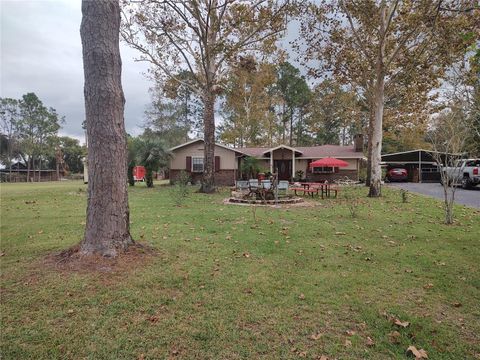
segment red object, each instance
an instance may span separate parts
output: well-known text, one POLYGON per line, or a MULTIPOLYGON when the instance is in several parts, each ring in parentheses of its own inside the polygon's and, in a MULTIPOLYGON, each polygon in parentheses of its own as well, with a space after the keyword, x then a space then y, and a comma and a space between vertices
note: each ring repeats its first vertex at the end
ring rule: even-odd
POLYGON ((407 181, 408 179, 408 173, 406 169, 402 168, 392 168, 387 171, 386 177, 388 181, 407 181))
POLYGON ((473 170, 473 175, 478 175, 479 173, 479 168, 477 167, 476 166, 473 170))
POLYGON ((135 181, 144 181, 145 179, 145 177, 146 171, 144 166, 135 166, 133 169, 133 176, 135 181))
POLYGON ((350 164, 342 160, 334 158, 326 157, 328 158, 324 158, 317 160, 316 160, 309 164, 311 168, 318 167, 346 167, 350 164))

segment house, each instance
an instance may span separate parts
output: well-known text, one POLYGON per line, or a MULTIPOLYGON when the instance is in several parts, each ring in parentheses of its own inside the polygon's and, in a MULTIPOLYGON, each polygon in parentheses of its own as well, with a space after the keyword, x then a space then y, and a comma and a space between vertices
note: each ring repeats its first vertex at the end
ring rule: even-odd
MULTIPOLYGON (((260 147, 232 148, 216 143, 215 148, 215 181, 217 185, 233 185, 236 180, 242 177, 240 169, 242 161, 248 156, 258 158, 263 169, 272 173, 277 172, 279 180, 292 180, 297 177, 297 171, 303 172, 303 177, 308 181, 332 181, 339 178, 347 177, 353 180, 358 180, 361 163, 363 158, 363 135, 357 135, 354 139, 354 146, 327 145, 306 147, 292 147, 285 145, 281 145, 273 147, 260 147), (349 165, 344 168, 316 168, 310 169, 309 165, 312 161, 327 157, 334 157, 346 161, 349 165)), ((192 182, 200 181, 203 172, 204 150, 204 143, 202 139, 196 139, 170 149, 172 156, 170 163, 170 181, 175 181, 182 170, 190 174, 192 182)))

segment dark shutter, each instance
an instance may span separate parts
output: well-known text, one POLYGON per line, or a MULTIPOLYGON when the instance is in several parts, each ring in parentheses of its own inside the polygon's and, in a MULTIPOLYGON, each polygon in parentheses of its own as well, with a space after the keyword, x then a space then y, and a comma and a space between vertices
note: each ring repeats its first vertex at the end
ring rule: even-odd
POLYGON ((334 167, 334 172, 337 173, 339 172, 339 167, 334 167))
POLYGON ((220 171, 220 156, 215 156, 215 165, 214 163, 215 167, 214 165, 215 169, 215 173, 216 172, 220 171))
POLYGON ((186 159, 186 170, 187 172, 191 172, 192 168, 192 158, 191 156, 187 156, 186 159))

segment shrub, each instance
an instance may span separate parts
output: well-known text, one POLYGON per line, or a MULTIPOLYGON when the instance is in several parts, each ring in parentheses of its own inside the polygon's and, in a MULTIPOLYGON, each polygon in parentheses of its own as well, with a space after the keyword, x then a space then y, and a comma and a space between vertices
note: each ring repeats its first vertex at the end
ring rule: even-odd
POLYGON ((187 172, 186 172, 182 170, 179 174, 179 175, 175 182, 172 193, 175 204, 178 206, 182 205, 185 199, 188 195, 188 185, 191 179, 187 172))

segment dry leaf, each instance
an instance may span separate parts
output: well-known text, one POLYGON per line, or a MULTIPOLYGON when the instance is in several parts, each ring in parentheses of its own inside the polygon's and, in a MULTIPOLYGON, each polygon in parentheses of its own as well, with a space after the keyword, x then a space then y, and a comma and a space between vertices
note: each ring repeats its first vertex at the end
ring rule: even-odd
POLYGON ((243 253, 243 256, 246 258, 250 258, 250 254, 248 252, 244 252, 246 253, 243 253))
POLYGON ((367 337, 366 344, 366 346, 371 347, 375 345, 375 344, 372 338, 371 337, 367 337))
POLYGON ((344 343, 344 344, 346 347, 350 347, 352 344, 352 342, 350 340, 346 339, 344 343))
POLYGON ((388 334, 389 340, 392 344, 396 344, 400 343, 400 339, 401 335, 398 331, 393 331, 388 334))
POLYGON ((409 346, 407 349, 407 355, 411 356, 415 356, 415 359, 419 360, 422 359, 428 359, 428 357, 427 353, 424 349, 416 350, 418 349, 414 346, 409 346))
POLYGON ((429 289, 433 288, 434 285, 432 283, 428 283, 424 285, 423 288, 425 289, 429 289))
POLYGON ((352 336, 356 335, 356 331, 352 330, 347 330, 346 333, 348 336, 352 336))
POLYGON ((452 303, 452 307, 453 306, 457 308, 462 306, 463 305, 459 302, 456 302, 452 303))
POLYGON ((401 327, 405 328, 409 326, 411 324, 407 321, 403 322, 400 320, 396 318, 394 320, 394 324, 401 327))
POLYGON ((305 358, 307 356, 307 352, 305 351, 300 352, 298 353, 299 357, 305 358))
POLYGON ((145 355, 143 353, 141 354, 137 357, 137 360, 144 360, 145 359, 145 355))
POLYGON ((320 333, 316 333, 315 335, 315 333, 311 335, 310 338, 310 339, 315 340, 319 340, 322 336, 324 334, 320 333))
POLYGON ((327 356, 323 355, 322 354, 318 360, 329 360, 327 356))
POLYGON ((297 297, 301 300, 304 300, 305 299, 305 295, 302 293, 297 297))
POLYGON ((74 312, 74 310, 72 309, 70 309, 68 310, 67 311, 68 314, 73 314, 74 312))
POLYGON ((344 232, 335 232, 335 235, 346 235, 346 233, 344 232))

